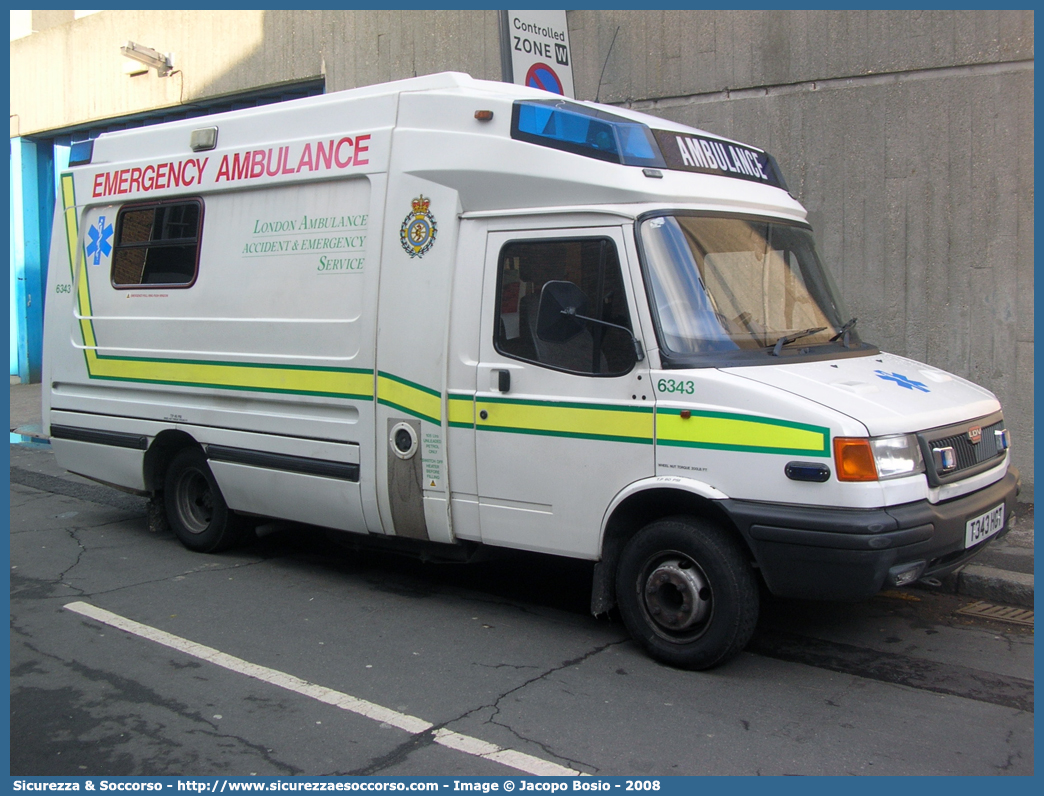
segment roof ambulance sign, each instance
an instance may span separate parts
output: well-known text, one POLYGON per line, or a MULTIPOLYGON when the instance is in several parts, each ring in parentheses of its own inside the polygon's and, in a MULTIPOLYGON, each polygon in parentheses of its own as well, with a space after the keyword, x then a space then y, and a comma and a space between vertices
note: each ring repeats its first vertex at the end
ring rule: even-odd
MULTIPOLYGON (((504 74, 504 80, 510 82, 544 90, 571 98, 575 98, 566 15, 564 10, 510 10, 503 12, 506 23, 501 45, 508 48, 510 56, 510 74, 504 74)), ((508 59, 504 59, 504 71, 508 72, 508 59)))
POLYGON ((667 168, 679 170, 713 174, 759 182, 786 189, 770 158, 765 152, 734 142, 728 142, 696 135, 655 129, 653 133, 663 155, 667 168))

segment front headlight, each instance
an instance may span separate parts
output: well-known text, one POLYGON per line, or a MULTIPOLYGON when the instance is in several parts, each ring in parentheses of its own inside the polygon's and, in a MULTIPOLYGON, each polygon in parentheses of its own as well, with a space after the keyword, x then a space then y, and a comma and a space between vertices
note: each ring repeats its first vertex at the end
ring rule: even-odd
POLYGON ((925 467, 916 435, 907 435, 871 438, 870 443, 873 450, 876 467, 881 480, 900 477, 925 471, 925 467))
POLYGON ((892 479, 923 472, 925 468, 916 436, 911 434, 869 438, 845 438, 839 437, 834 439, 834 456, 838 480, 843 481, 872 481, 892 479))

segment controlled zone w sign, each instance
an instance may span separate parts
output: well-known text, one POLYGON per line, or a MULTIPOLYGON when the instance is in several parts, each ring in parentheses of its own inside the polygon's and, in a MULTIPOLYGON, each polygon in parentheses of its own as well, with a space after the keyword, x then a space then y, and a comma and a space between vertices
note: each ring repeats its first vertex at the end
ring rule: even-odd
POLYGON ((505 15, 506 30, 501 40, 510 51, 511 75, 505 75, 505 80, 562 95, 571 98, 575 97, 572 72, 571 57, 565 11, 533 10, 514 11, 508 10, 505 15))

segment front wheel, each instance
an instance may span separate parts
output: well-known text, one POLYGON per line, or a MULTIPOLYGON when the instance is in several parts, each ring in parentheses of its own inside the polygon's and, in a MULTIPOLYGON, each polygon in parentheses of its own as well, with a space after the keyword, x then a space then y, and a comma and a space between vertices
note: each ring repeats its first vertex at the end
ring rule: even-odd
POLYGON ((179 452, 172 461, 166 473, 164 491, 165 508, 170 527, 183 545, 193 551, 211 553, 226 550, 245 541, 249 534, 247 523, 229 509, 223 498, 202 451, 196 448, 189 448, 179 452))
POLYGON ((616 581, 617 599, 625 625, 633 638, 655 659, 684 669, 707 669, 725 662, 740 652, 750 640, 757 622, 759 603, 757 580, 748 559, 737 540, 720 526, 697 517, 673 517, 654 522, 639 531, 625 546, 618 565, 616 581))

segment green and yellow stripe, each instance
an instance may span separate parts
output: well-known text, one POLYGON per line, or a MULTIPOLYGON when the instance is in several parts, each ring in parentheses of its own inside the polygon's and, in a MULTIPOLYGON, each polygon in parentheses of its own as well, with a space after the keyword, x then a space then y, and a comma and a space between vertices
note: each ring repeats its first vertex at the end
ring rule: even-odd
POLYGON ((76 282, 75 275, 79 238, 73 174, 62 174, 61 182, 71 281, 77 284, 77 311, 89 378, 96 379, 233 390, 242 390, 331 397, 360 400, 374 400, 374 371, 367 369, 337 368, 257 363, 203 361, 177 359, 102 355, 98 353, 98 343, 92 321, 93 317, 85 252, 80 256, 81 278, 76 282))
POLYGON ((648 444, 653 442, 654 415, 652 407, 509 399, 488 397, 475 400, 475 427, 480 430, 648 444))
POLYGON ((490 397, 473 400, 470 395, 452 394, 449 401, 451 426, 486 431, 568 437, 645 444, 655 443, 671 446, 808 456, 829 457, 829 428, 749 415, 692 411, 683 420, 680 409, 663 409, 654 411, 652 407, 530 400, 490 397))
POLYGON ((372 400, 373 386, 373 372, 365 369, 336 369, 313 367, 244 363, 100 356, 88 348, 87 355, 91 378, 108 380, 234 390, 242 390, 331 397, 361 400, 372 400))
POLYGON ((377 399, 380 404, 392 407, 423 420, 440 425, 442 416, 441 405, 441 394, 435 390, 383 371, 378 373, 377 384, 377 399))
POLYGON ((727 413, 691 411, 689 418, 682 418, 680 409, 659 409, 657 413, 657 443, 661 445, 747 452, 826 457, 830 456, 830 433, 829 428, 769 418, 727 413))
POLYGON ((448 397, 449 426, 459 428, 474 428, 475 422, 475 403, 473 394, 460 394, 450 393, 448 397))
MULTIPOLYGON (((76 283, 75 266, 77 261, 78 221, 73 176, 67 173, 62 175, 61 185, 70 269, 70 283, 76 283)), ((90 376, 92 358, 96 358, 96 342, 91 318, 89 288, 87 284, 86 253, 80 263, 83 270, 83 277, 79 282, 77 290, 77 312, 88 372, 90 376)))

